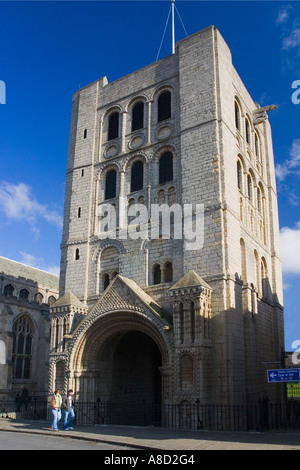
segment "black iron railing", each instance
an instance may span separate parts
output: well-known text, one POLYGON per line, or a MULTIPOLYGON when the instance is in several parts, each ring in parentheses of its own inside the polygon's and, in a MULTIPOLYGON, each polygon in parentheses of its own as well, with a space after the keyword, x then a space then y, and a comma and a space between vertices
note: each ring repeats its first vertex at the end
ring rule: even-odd
MULTIPOLYGON (((99 399, 92 401, 75 400, 74 404, 75 412, 75 425, 113 424, 145 426, 154 426, 178 429, 233 431, 254 431, 294 429, 300 429, 300 400, 291 400, 283 404, 274 404, 262 401, 253 405, 234 405, 202 404, 199 399, 192 403, 186 401, 178 404, 163 404, 144 401, 103 401, 99 399)), ((35 396, 22 403, 11 398, 0 398, 0 418, 11 418, 28 419, 51 420, 51 415, 48 396, 35 396)))

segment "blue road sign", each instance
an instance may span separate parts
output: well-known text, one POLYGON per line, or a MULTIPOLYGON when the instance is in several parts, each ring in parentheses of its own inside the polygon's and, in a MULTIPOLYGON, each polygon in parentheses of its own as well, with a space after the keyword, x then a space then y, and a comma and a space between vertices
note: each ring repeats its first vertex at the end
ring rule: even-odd
POLYGON ((268 377, 268 381, 269 383, 278 382, 286 382, 299 381, 300 379, 300 369, 298 368, 291 369, 293 368, 289 369, 280 369, 268 370, 267 373, 268 377))

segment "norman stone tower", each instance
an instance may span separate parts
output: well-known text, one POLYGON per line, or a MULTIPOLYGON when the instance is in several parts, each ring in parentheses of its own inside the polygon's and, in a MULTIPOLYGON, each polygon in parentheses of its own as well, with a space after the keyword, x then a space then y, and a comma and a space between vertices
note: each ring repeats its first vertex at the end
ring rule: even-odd
POLYGON ((203 403, 242 404, 255 403, 266 396, 278 402, 281 398, 281 387, 267 385, 265 362, 280 360, 284 343, 281 270, 279 251, 279 228, 271 132, 267 114, 274 106, 262 108, 253 101, 234 68, 228 47, 215 27, 210 27, 177 43, 174 54, 111 83, 102 78, 75 93, 73 101, 67 174, 63 239, 61 249, 60 300, 51 308, 53 325, 50 358, 50 387, 72 387, 77 397, 97 399, 117 404, 140 400, 161 403, 203 403))

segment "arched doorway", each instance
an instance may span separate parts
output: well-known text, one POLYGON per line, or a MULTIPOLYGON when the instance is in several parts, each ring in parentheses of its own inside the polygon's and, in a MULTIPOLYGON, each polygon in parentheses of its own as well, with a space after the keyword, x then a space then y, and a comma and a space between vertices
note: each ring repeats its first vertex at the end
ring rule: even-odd
POLYGON ((96 392, 101 401, 105 415, 105 421, 116 424, 126 424, 137 425, 154 424, 160 420, 161 386, 161 379, 160 368, 162 364, 161 354, 157 345, 153 339, 143 332, 136 330, 129 330, 118 334, 108 340, 98 357, 99 362, 98 377, 96 381, 96 392))

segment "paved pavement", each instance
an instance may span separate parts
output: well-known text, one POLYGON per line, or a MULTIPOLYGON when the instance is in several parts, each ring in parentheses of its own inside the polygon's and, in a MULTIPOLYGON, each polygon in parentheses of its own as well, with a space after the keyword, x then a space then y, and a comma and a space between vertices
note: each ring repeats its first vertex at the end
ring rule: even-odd
POLYGON ((262 433, 250 432, 224 432, 200 430, 196 431, 167 429, 163 428, 107 425, 81 426, 74 426, 74 431, 65 431, 61 430, 57 432, 52 431, 49 423, 42 421, 24 421, 5 418, 0 418, 0 437, 2 431, 49 435, 65 438, 71 438, 125 445, 136 449, 169 451, 168 452, 210 450, 300 450, 300 430, 296 432, 266 432, 262 433))

